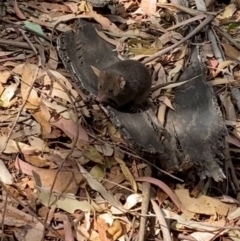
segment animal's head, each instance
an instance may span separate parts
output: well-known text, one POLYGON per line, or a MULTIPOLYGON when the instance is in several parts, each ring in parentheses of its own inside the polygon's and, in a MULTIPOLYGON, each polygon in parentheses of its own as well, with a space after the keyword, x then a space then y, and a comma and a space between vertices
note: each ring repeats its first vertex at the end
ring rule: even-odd
POLYGON ((118 107, 120 103, 119 102, 119 98, 121 98, 122 93, 123 93, 126 82, 124 78, 121 76, 114 74, 107 72, 109 71, 104 70, 102 71, 101 71, 98 77, 98 90, 97 101, 98 101, 103 104, 107 104, 111 105, 115 107, 118 107))

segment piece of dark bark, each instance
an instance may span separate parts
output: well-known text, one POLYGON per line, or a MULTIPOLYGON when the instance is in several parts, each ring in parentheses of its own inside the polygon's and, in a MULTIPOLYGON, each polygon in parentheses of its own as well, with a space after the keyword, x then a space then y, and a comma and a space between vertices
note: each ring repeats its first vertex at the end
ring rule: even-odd
POLYGON ((222 181, 225 177, 219 163, 220 165, 224 157, 223 151, 225 146, 224 142, 227 131, 223 121, 221 112, 218 105, 216 97, 211 86, 206 81, 206 77, 205 68, 198 51, 198 47, 193 47, 189 65, 184 71, 179 80, 180 81, 192 79, 194 76, 196 78, 177 88, 175 92, 174 106, 175 111, 170 110, 168 114, 166 128, 172 137, 165 142, 166 149, 171 157, 169 162, 165 163, 167 168, 171 169, 174 167, 179 170, 185 170, 194 165, 201 179, 208 177, 213 177, 215 181, 222 181), (196 77, 201 74, 203 76, 196 77))
MULTIPOLYGON (((99 37, 95 30, 99 25, 86 21, 88 20, 78 19, 76 33, 70 32, 65 33, 60 36, 57 41, 59 54, 66 69, 68 70, 72 77, 72 84, 77 89, 79 88, 92 99, 97 95, 97 77, 92 70, 91 65, 99 69, 101 69, 119 60, 115 51, 113 52, 114 47, 99 37)), ((160 141, 164 129, 156 117, 150 106, 147 106, 145 111, 138 113, 130 113, 117 110, 110 107, 101 107, 109 118, 120 132, 125 140, 136 150, 140 152, 154 154, 163 154, 163 146, 160 141)))
POLYGON ((104 7, 110 3, 110 0, 85 0, 88 2, 94 7, 95 7, 99 8, 104 7))

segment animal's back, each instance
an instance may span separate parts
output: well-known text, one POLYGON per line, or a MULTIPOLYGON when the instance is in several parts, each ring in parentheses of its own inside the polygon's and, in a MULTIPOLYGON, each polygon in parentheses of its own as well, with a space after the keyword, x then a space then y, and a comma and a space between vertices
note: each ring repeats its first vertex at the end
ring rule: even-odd
POLYGON ((131 96, 137 96, 142 94, 145 92, 149 92, 151 87, 151 78, 150 74, 148 70, 141 62, 134 60, 123 60, 125 61, 120 61, 108 67, 107 70, 112 73, 115 74, 123 76, 126 81, 126 84, 125 91, 131 94, 131 96))

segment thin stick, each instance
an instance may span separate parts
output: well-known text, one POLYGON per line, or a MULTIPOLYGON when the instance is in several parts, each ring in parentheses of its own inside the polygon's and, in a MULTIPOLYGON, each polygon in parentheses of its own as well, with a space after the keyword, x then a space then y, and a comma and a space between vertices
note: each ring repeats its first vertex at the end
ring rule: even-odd
POLYGON ((200 31, 207 25, 216 17, 214 16, 210 15, 206 17, 204 21, 200 24, 191 32, 185 37, 176 43, 171 46, 168 47, 160 51, 145 59, 142 63, 145 64, 157 58, 158 58, 167 53, 173 49, 177 47, 183 43, 188 40, 195 35, 200 31))

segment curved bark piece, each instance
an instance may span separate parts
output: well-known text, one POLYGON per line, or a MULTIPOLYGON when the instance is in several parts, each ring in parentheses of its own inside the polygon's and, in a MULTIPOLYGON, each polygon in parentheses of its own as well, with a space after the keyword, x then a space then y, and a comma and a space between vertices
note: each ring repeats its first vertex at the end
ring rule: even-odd
MULTIPOLYGON (((70 32, 65 33, 60 36, 57 41, 58 47, 58 52, 66 69, 68 70, 72 77, 72 84, 76 89, 80 88, 83 92, 91 97, 95 97, 97 93, 97 77, 92 70, 91 65, 99 69, 107 66, 119 60, 115 51, 113 53, 113 46, 102 39, 98 36, 95 30, 98 26, 98 25, 82 19, 78 19, 77 29, 76 33, 70 32)), ((108 107, 101 106, 107 116, 109 116, 112 122, 121 133, 123 137, 132 147, 141 152, 155 154, 163 154, 163 147, 160 141, 161 135, 164 131, 164 129, 157 119, 150 106, 146 107, 145 111, 138 113, 130 113, 126 111, 121 111, 108 107)))

